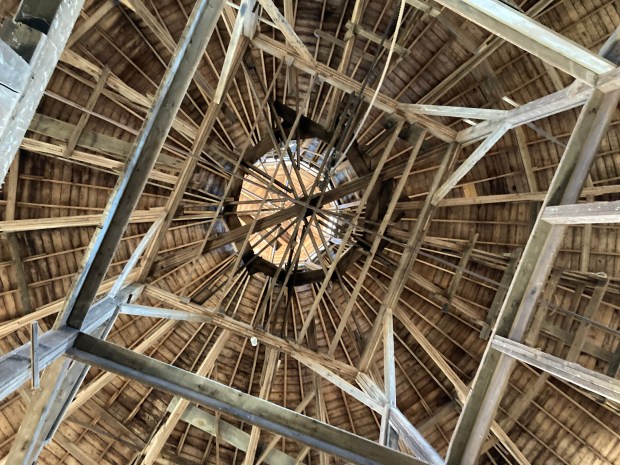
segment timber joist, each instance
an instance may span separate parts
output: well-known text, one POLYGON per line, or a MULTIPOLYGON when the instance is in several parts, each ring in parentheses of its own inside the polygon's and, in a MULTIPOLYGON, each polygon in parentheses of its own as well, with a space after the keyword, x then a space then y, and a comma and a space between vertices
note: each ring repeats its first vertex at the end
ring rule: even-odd
POLYGON ((343 3, 324 0, 87 0, 3 1, 0 10, 0 178, 8 168, 0 200, 0 465, 176 465, 477 464, 616 464, 620 459, 619 406, 620 328, 619 176, 620 124, 618 120, 620 9, 612 0, 357 0, 343 3))

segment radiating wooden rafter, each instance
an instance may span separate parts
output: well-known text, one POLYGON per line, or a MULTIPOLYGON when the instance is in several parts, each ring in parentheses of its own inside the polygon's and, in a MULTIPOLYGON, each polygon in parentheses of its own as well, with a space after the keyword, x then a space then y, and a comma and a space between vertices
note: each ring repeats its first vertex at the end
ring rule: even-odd
MULTIPOLYGON (((336 31, 324 32, 326 1, 311 42, 302 2, 243 1, 238 5, 199 0, 196 5, 215 10, 197 44, 164 17, 164 12, 151 0, 128 0, 89 5, 59 58, 58 74, 89 89, 84 101, 59 92, 53 79, 24 139, 18 134, 9 156, 22 149, 9 173, 9 192, 0 225, 12 254, 4 266, 15 270, 15 289, 0 295, 19 295, 22 311, 0 327, 13 351, 0 358, 0 390, 6 406, 21 399, 29 407, 4 464, 33 463, 49 439, 60 464, 70 456, 87 465, 122 447, 131 448, 131 464, 184 463, 200 429, 203 463, 332 463, 334 455, 358 463, 445 463, 474 463, 480 458, 536 464, 531 449, 521 447, 524 435, 554 457, 568 464, 557 448, 538 439, 528 407, 560 424, 543 399, 550 390, 616 441, 620 436, 576 399, 612 401, 597 408, 616 421, 620 337, 612 316, 619 308, 615 278, 592 273, 592 242, 617 221, 615 187, 588 176, 618 102, 617 30, 597 55, 536 21, 556 7, 544 0, 512 5, 494 0, 408 1, 390 73, 400 72, 429 31, 449 31, 443 51, 455 44, 468 52, 455 69, 417 102, 405 91, 423 76, 431 59, 399 94, 397 85, 374 90, 394 30, 381 35, 394 2, 378 6, 359 0, 341 12, 336 31), (28 154, 40 153, 45 161, 119 180, 116 188, 100 187, 110 204, 35 204, 18 192, 22 183, 63 186, 72 180, 34 175, 28 154), (108 64, 80 42, 92 35, 102 35, 113 19, 126 21, 138 42, 168 70, 155 97, 150 67, 141 71, 152 86, 146 91, 117 64, 123 60, 139 70, 140 57, 120 56, 108 64), (504 39, 527 52, 513 59, 541 58, 554 90, 519 106, 507 93, 490 57, 504 46, 504 39), (58 287, 75 280, 67 298, 42 307, 32 290, 49 282, 31 271, 48 256, 29 252, 33 238, 82 233, 87 227, 97 227, 89 247, 90 234, 69 252, 76 266, 48 279, 58 287), (148 437, 139 437, 107 410, 132 385, 137 405, 124 415, 128 423, 148 407, 154 388, 178 395, 164 410, 154 409, 148 437), (465 238, 458 231, 476 206, 499 205, 524 209, 510 219, 478 221, 482 227, 519 229, 519 235, 492 242, 484 231, 465 238), (565 269, 557 257, 567 225, 585 225, 578 270, 565 269), (486 76, 495 90, 491 108, 467 104, 467 90, 454 97, 469 75, 486 76), (43 331, 33 349, 40 366, 32 368, 20 330, 38 320, 43 331), (548 131, 548 122, 584 107, 572 133, 548 131), (522 175, 524 190, 498 194, 487 186, 500 183, 515 169, 522 175), (193 62, 199 71, 185 71, 171 103, 160 106, 177 67, 193 62), (507 175, 483 171, 504 154, 520 161, 507 175), (72 123, 50 117, 48 101, 79 111, 72 123), (44 367, 42 388, 31 396, 20 386, 44 367), (80 388, 87 366, 69 363, 64 354, 104 370, 80 388), (541 144, 565 152, 559 162, 539 161, 541 144), (487 346, 459 339, 453 324, 489 340, 487 346), (369 102, 375 104, 356 144, 348 145, 369 102), (303 183, 302 153, 317 177, 314 183, 303 183), (535 380, 529 393, 512 374, 514 370, 535 380), (272 150, 274 169, 250 157, 272 150), (93 433, 106 445, 85 449, 82 439, 93 433), (244 400, 232 409, 217 403, 218 395, 244 400), (446 356, 446 344, 465 354, 460 362, 446 356), (308 134, 317 138, 312 152, 301 143, 308 134), (567 310, 554 296, 575 295, 567 310), (580 391, 558 386, 557 378, 578 384, 580 391), (246 395, 213 379, 244 387, 246 395), (294 376, 298 399, 287 388, 294 376), (42 319, 59 314, 54 327, 42 319), (181 60, 189 45, 194 60, 181 60), (550 169, 556 172, 550 185, 544 178, 550 169), (36 207, 50 217, 30 216, 36 207), (127 115, 122 122, 107 106, 127 115), (543 369, 543 375, 513 360, 543 369), (501 399, 519 399, 508 407, 501 399), (339 433, 331 424, 353 431, 339 433), (341 411, 332 410, 337 396, 341 411)), ((614 459, 563 424, 571 439, 606 464, 614 459)), ((179 0, 170 3, 190 28, 196 18, 179 0)), ((613 139, 603 149, 613 154, 613 139)))

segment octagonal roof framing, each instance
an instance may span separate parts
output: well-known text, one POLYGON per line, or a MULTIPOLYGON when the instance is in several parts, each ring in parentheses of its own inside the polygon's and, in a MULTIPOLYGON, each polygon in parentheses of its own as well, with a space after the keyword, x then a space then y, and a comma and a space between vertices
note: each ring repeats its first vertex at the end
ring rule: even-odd
MULTIPOLYGON (((584 84, 575 84, 567 91, 562 91, 506 113, 494 113, 469 111, 467 117, 489 119, 468 129, 456 131, 431 119, 428 114, 458 114, 465 117, 466 111, 447 107, 405 106, 381 93, 374 104, 383 112, 425 126, 429 133, 445 142, 456 140, 464 144, 484 139, 480 147, 447 179, 442 176, 437 177, 437 190, 427 196, 423 206, 428 211, 445 204, 447 194, 508 129, 588 102, 578 126, 575 138, 583 132, 589 149, 586 159, 592 159, 613 110, 617 104, 616 93, 618 86, 617 70, 587 50, 575 46, 556 34, 550 35, 535 23, 502 4, 488 0, 447 0, 438 2, 544 59, 550 64, 574 74, 584 84), (529 36, 533 30, 538 32, 533 41, 529 36)), ((289 3, 285 1, 285 16, 279 14, 270 0, 260 1, 272 20, 283 33, 288 45, 262 35, 253 38, 254 46, 281 58, 283 62, 319 77, 341 91, 359 91, 364 88, 343 73, 335 72, 316 62, 295 33, 289 3)), ((444 373, 454 384, 460 401, 466 405, 457 430, 453 443, 458 442, 462 430, 470 431, 467 422, 472 419, 470 412, 474 409, 473 421, 477 420, 481 412, 486 418, 478 431, 483 440, 489 427, 519 463, 524 463, 525 458, 503 430, 491 421, 497 408, 492 402, 478 401, 476 395, 466 399, 466 391, 449 367, 442 365, 442 356, 426 343, 424 335, 416 333, 416 327, 409 325, 410 331, 444 373)), ((392 313, 407 326, 407 315, 397 308, 389 308, 376 319, 370 338, 374 345, 383 336, 386 349, 386 362, 393 362, 393 342, 392 313)), ((576 143, 571 143, 558 171, 558 180, 550 187, 544 206, 556 204, 554 186, 563 184, 560 176, 569 177, 575 167, 580 168, 582 177, 587 173, 590 163, 579 164, 579 151, 576 143), (569 167, 571 160, 578 160, 569 167)), ((536 264, 546 271, 553 265, 554 255, 547 254, 545 266, 537 257, 518 267, 505 307, 509 307, 511 300, 520 300, 525 292, 520 292, 523 270, 536 264)), ((168 215, 165 232, 175 216, 178 202, 186 191, 187 181, 195 169, 188 158, 181 175, 177 190, 166 207, 168 215)), ((561 229, 551 226, 543 217, 550 219, 555 210, 543 210, 525 250, 535 249, 535 243, 540 241, 540 231, 553 235, 556 242, 561 236, 561 229)), ((483 444, 472 445, 468 440, 462 442, 467 453, 452 444, 448 456, 449 463, 474 463, 483 444)), ((580 207, 560 211, 564 216, 555 222, 590 221, 589 212, 580 207)), ((404 255, 396 266, 397 274, 409 277, 417 252, 408 258, 404 255)), ((383 417, 398 416, 398 410, 391 411, 394 398, 393 383, 386 382, 385 398, 389 400, 383 417)), ((387 289, 387 300, 398 302, 405 285, 404 281, 387 289)), ((142 279, 146 277, 157 256, 158 244, 148 255, 149 266, 143 268, 142 279)), ((425 227, 420 221, 421 229, 410 246, 419 249, 425 238, 425 227)), ((156 26, 147 10, 139 10, 137 0, 127 0, 127 4, 142 12, 152 27, 156 26)), ((580 194, 582 181, 576 181, 571 198, 562 202, 575 203, 580 194)), ((198 133, 197 142, 205 142, 210 131, 206 122, 198 133)), ((370 369, 371 361, 367 355, 360 367, 363 376, 370 369)), ((508 327, 505 310, 500 312, 498 328, 508 327)), ((544 287, 544 271, 533 282, 540 291, 544 287)), ((385 363, 387 380, 394 376, 394 367, 389 368, 390 363, 385 363)), ((425 3, 411 0, 410 4, 427 12, 425 3)), ((207 120, 212 127, 219 111, 213 110, 207 120)), ((369 102, 372 98, 372 90, 365 89, 363 95, 369 102)), ((496 348, 505 330, 501 329, 498 338, 492 337, 496 348)), ((486 355, 480 370, 489 372, 486 355)), ((605 217, 615 219, 612 205, 605 217)), ((474 384, 474 393, 482 382, 479 375, 474 384)), ((256 435, 253 429, 249 444, 256 444, 256 435)), ((346 43, 349 55, 353 49, 352 40, 346 43)), ((358 1, 354 10, 359 13, 363 2, 358 1)), ((223 198, 218 205, 218 212, 226 205, 223 198)), ((382 437, 386 437, 385 431, 389 424, 385 420, 382 437)), ((200 85, 203 91, 210 91, 203 81, 200 85)), ((533 10, 547 3, 543 1, 537 3, 533 10)), ((197 260, 195 250, 188 260, 197 260)), ((595 207, 603 209, 608 206, 600 204, 595 207)), ((498 398, 503 390, 497 388, 498 398)), ((401 425, 401 433, 408 428, 401 425)))

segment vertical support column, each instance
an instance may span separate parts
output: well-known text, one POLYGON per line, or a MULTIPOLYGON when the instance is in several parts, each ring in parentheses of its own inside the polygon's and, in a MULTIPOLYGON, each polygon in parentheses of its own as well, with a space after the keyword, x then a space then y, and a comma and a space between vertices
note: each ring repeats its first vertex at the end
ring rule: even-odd
MULTIPOLYGON (((557 254, 565 228, 561 226, 552 227, 538 216, 498 319, 493 335, 506 337, 516 341, 522 340, 533 313, 535 306, 557 254)), ((451 465, 472 465, 476 462, 515 362, 488 345, 474 381, 473 387, 450 444, 446 464, 451 465)), ((603 137, 620 98, 619 91, 606 94, 595 89, 582 111, 547 194, 543 207, 575 203, 579 197, 603 137)))
MULTIPOLYGON (((93 237, 82 264, 82 272, 76 279, 62 311, 56 320, 55 327, 67 325, 77 329, 81 329, 134 209, 140 197, 178 111, 219 17, 224 4, 224 0, 200 0, 195 6, 155 97, 154 104, 147 117, 135 143, 133 152, 127 163, 107 204, 103 221, 93 237)), ((7 459, 7 465, 30 465, 35 461, 45 441, 50 440, 64 412, 80 385, 87 368, 81 364, 73 364, 70 370, 68 359, 59 359, 46 370, 41 383, 43 387, 32 399, 7 459)))
POLYGON ((31 325, 31 366, 32 378, 31 385, 33 389, 40 389, 39 363, 39 355, 38 351, 39 347, 39 326, 37 321, 33 321, 31 325))

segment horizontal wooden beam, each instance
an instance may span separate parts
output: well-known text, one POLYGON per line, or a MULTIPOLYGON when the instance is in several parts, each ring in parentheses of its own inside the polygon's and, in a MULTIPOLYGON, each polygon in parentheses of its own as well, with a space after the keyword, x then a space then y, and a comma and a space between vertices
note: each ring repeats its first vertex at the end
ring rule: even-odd
POLYGON ((256 337, 260 343, 279 350, 291 356, 302 357, 314 360, 320 364, 338 373, 344 378, 351 380, 356 378, 358 371, 349 365, 322 354, 314 352, 292 341, 283 339, 266 331, 258 329, 248 324, 221 313, 216 309, 203 306, 183 300, 178 296, 153 285, 146 285, 144 295, 161 302, 165 305, 181 310, 211 317, 211 324, 246 338, 256 337))
POLYGON ((492 341, 492 347, 505 354, 529 365, 536 367, 570 383, 580 387, 587 391, 600 395, 616 402, 620 402, 620 381, 610 377, 586 368, 576 363, 570 362, 503 337, 495 336, 492 341))
MULTIPOLYGON (((345 35, 345 40, 349 40, 356 36, 366 39, 389 50, 391 47, 391 41, 385 39, 380 35, 359 24, 348 21, 345 25, 347 32, 345 35)), ((397 43, 394 46, 394 52, 402 58, 404 56, 409 54, 410 50, 397 43)))
POLYGON ((444 117, 463 118, 482 120, 492 120, 501 118, 507 116, 508 111, 506 110, 475 108, 450 106, 419 104, 401 104, 400 107, 404 111, 421 115, 444 117))
POLYGON ((590 224, 615 223, 620 222, 620 201, 614 201, 610 202, 599 202, 554 206, 546 207, 542 215, 542 219, 548 223, 561 225, 590 224))
MULTIPOLYGON (((438 204, 439 207, 457 207, 474 205, 497 204, 520 202, 542 202, 545 198, 546 192, 524 192, 526 193, 509 194, 487 195, 472 197, 444 198, 438 204)), ((586 198, 589 196, 599 196, 620 193, 620 185, 607 185, 607 186, 585 187, 579 198, 586 198)), ((424 201, 416 200, 417 201, 400 202, 397 206, 396 210, 405 210, 422 208, 424 201)))
MULTIPOLYGON (((0 401, 18 389, 31 377, 30 356, 30 343, 27 343, 0 357, 0 401)), ((67 349, 71 347, 79 331, 64 325, 58 328, 50 330, 39 336, 39 347, 38 351, 39 363, 39 370, 42 371, 54 361, 63 356, 67 349)), ((131 285, 124 288, 116 297, 103 299, 91 308, 83 329, 84 333, 89 333, 97 329, 113 316, 116 306, 121 302, 127 299, 128 294, 139 293, 141 286, 131 285)))
MULTIPOLYGON (((302 71, 311 75, 316 75, 332 86, 347 93, 355 92, 362 93, 362 97, 368 102, 372 101, 375 91, 371 88, 363 88, 361 83, 326 65, 319 62, 306 60, 297 56, 293 49, 263 34, 257 34, 252 43, 257 48, 281 60, 293 56, 293 66, 302 71)), ((437 138, 446 142, 452 142, 456 136, 456 131, 426 116, 403 110, 397 101, 379 92, 374 104, 376 108, 388 114, 393 114, 407 120, 417 122, 437 138)))
POLYGON ((377 444, 371 441, 318 421, 269 402, 238 391, 230 387, 162 362, 81 333, 68 353, 74 359, 129 378, 158 389, 177 395, 195 403, 235 417, 259 427, 361 465, 390 465, 396 463, 404 465, 420 465, 424 462, 377 444))
POLYGON ((456 138, 457 142, 464 144, 468 144, 481 139, 492 133, 499 127, 507 123, 512 127, 516 127, 536 121, 583 105, 592 93, 592 89, 586 86, 581 86, 576 88, 572 86, 560 91, 525 104, 512 110, 507 111, 505 115, 501 118, 482 122, 476 125, 460 131, 456 138))
MULTIPOLYGON (((81 134, 77 142, 77 145, 99 153, 105 153, 113 156, 114 161, 118 160, 125 161, 131 154, 133 143, 110 136, 102 133, 84 129, 81 134)), ((77 125, 37 113, 33 118, 28 131, 68 143, 71 136, 77 129, 77 125)), ((156 167, 165 166, 166 170, 176 172, 180 171, 182 164, 182 160, 167 153, 165 149, 158 156, 156 167)))
POLYGON ((436 0, 439 4, 443 5, 478 25, 557 68, 590 85, 595 85, 599 76, 614 69, 614 65, 608 61, 598 56, 587 49, 556 32, 542 25, 533 19, 498 0, 436 0))
MULTIPOLYGON (((221 419, 217 420, 215 416, 195 406, 191 406, 182 414, 181 419, 191 425, 213 436, 217 435, 223 441, 244 452, 246 451, 250 440, 250 435, 227 422, 221 419)), ((272 449, 267 455, 264 460, 268 465, 296 465, 296 459, 277 449, 272 449)), ((172 412, 177 401, 168 406, 168 411, 172 412)))
POLYGON ((212 320, 209 316, 191 312, 161 308, 149 307, 141 305, 131 304, 124 304, 119 307, 120 313, 127 315, 154 318, 159 318, 173 320, 199 322, 209 322, 212 320))
MULTIPOLYGON (((585 84, 575 82, 567 88, 525 104, 508 112, 504 117, 496 120, 483 122, 469 128, 459 131, 456 140, 462 144, 466 144, 482 138, 491 133, 500 125, 508 123, 514 128, 541 119, 581 106, 591 97, 593 88, 585 84)), ((599 51, 601 57, 614 63, 620 62, 620 26, 614 32, 603 45, 599 51)), ((620 89, 620 69, 613 66, 611 70, 601 75, 596 82, 596 89, 607 94, 620 89)))
POLYGON ((415 8, 420 10, 432 17, 436 17, 442 14, 440 10, 431 6, 428 2, 421 0, 404 0, 409 4, 415 8))
MULTIPOLYGON (((6 233, 25 232, 78 227, 96 226, 102 223, 102 214, 94 214, 92 215, 79 215, 63 217, 39 218, 4 221, 0 221, 0 233, 6 233)), ((137 210, 132 213, 129 219, 129 223, 148 223, 155 222, 162 214, 161 208, 151 210, 137 210)))

